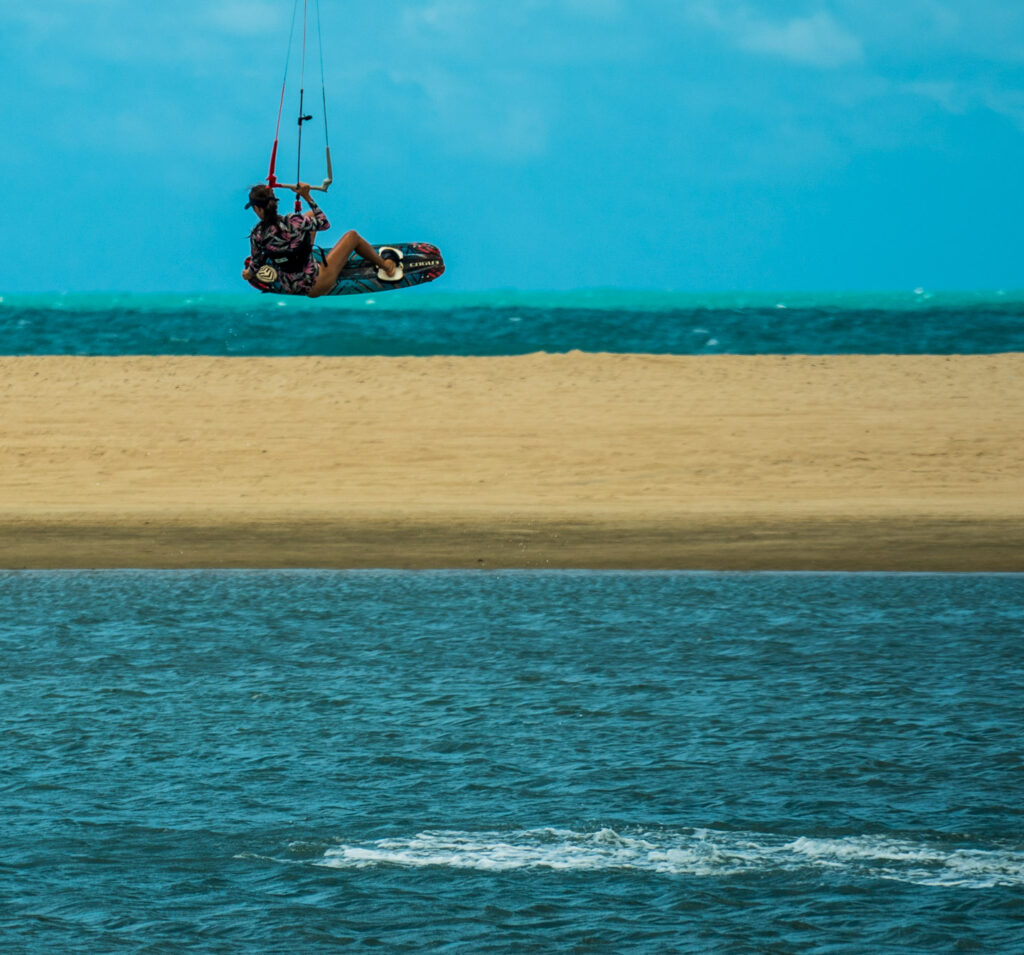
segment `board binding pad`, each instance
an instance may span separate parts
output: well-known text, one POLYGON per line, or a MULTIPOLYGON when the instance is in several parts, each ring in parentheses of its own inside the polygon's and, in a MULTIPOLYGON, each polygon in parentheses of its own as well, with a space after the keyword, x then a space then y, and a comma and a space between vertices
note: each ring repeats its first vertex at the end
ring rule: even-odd
POLYGON ((374 264, 354 253, 343 268, 335 285, 328 295, 340 295, 373 293, 408 287, 432 281, 444 273, 445 267, 442 255, 437 247, 424 243, 386 243, 376 247, 385 258, 397 259, 403 273, 402 278, 396 281, 382 280, 378 275, 378 269, 374 264))

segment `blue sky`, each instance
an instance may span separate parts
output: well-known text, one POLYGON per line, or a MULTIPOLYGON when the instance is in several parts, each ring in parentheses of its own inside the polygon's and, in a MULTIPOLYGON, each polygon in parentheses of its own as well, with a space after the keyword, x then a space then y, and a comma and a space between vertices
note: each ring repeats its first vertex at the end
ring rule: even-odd
MULTIPOLYGON (((353 227, 373 241, 435 241, 449 260, 446 289, 622 287, 684 290, 860 290, 926 288, 1020 288, 1024 251, 1024 5, 1015 0, 522 0, 392 0, 386 5, 320 0, 335 185, 322 203, 332 222, 331 240, 353 227)), ((265 177, 285 60, 293 0, 48 0, 44 5, 3 0, 5 24, 0 37, 0 170, 18 227, 4 230, 0 291, 243 291, 238 277, 252 219, 244 206, 247 187, 265 177)), ((318 118, 305 129, 303 175, 310 182, 324 177, 316 45, 307 57, 307 105, 318 118)), ((282 132, 281 177, 293 173, 299 60, 293 55, 282 132)))

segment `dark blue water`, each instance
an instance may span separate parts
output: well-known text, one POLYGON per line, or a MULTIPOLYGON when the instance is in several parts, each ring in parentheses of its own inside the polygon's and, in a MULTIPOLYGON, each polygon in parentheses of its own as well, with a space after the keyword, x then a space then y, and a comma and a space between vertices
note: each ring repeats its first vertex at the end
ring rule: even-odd
POLYGON ((0 947, 6 952, 318 952, 343 948, 459 952, 1012 952, 1024 936, 1024 576, 389 572, 128 572, 9 572, 0 574, 2 864, 0 868, 0 947))
POLYGON ((557 295, 501 293, 450 295, 409 291, 327 300, 252 295, 232 296, 6 296, 0 300, 0 354, 418 355, 500 355, 568 351, 697 354, 990 353, 1024 350, 1024 295, 991 293, 794 296, 687 295, 666 293, 586 292, 557 295))

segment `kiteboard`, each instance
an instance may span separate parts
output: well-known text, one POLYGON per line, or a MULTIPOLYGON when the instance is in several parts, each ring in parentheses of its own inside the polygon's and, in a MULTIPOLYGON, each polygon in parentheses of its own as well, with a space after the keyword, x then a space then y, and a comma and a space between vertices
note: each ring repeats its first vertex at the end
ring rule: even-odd
POLYGON ((375 293, 417 285, 432 281, 442 275, 445 269, 443 258, 438 248, 427 243, 395 243, 377 247, 382 258, 395 260, 402 276, 397 280, 389 280, 382 278, 376 266, 356 254, 352 255, 342 270, 336 283, 329 295, 341 295, 375 293))
MULTIPOLYGON (((396 261, 395 277, 388 277, 371 262, 354 253, 343 268, 333 288, 324 295, 345 295, 374 293, 409 287, 432 281, 444 273, 445 265, 440 250, 435 246, 425 243, 394 243, 376 247, 381 257, 396 261)), ((262 292, 276 294, 287 294, 273 266, 264 266, 256 271, 249 283, 262 292)), ((313 253, 316 260, 323 264, 328 250, 317 247, 313 253)))

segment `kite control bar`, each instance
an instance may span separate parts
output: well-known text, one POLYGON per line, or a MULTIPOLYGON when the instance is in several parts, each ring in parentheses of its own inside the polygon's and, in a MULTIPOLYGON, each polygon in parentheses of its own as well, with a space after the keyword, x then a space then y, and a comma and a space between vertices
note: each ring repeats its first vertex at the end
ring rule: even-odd
MULTIPOLYGON (((333 181, 333 171, 331 159, 330 147, 326 146, 326 163, 327 173, 326 177, 319 186, 310 186, 311 190, 326 192, 333 181)), ((277 181, 275 176, 272 181, 268 180, 270 187, 276 189, 290 189, 294 191, 297 187, 297 184, 288 184, 277 181)))

